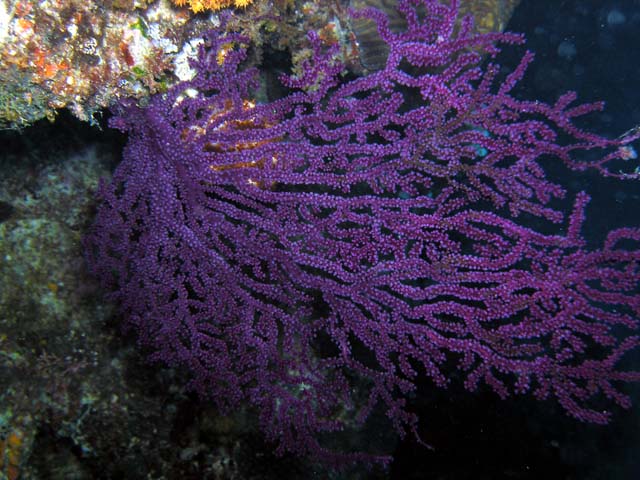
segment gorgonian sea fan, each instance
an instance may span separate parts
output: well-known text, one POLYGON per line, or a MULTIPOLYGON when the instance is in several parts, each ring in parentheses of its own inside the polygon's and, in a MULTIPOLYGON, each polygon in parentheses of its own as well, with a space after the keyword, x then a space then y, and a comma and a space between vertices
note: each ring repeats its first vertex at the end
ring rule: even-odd
POLYGON ((265 105, 252 102, 258 71, 243 67, 248 38, 212 31, 199 51, 195 78, 153 98, 147 107, 122 106, 112 125, 129 133, 128 146, 110 184, 101 186, 99 212, 86 242, 88 262, 154 359, 190 371, 192 387, 225 409, 246 401, 258 410, 262 428, 279 450, 330 458, 365 458, 358 454, 333 454, 318 440, 321 432, 332 432, 365 420, 375 406, 382 406, 398 431, 416 430, 417 420, 404 403, 420 375, 445 388, 452 361, 464 375, 466 387, 473 390, 483 381, 501 396, 529 392, 541 399, 555 397, 569 414, 583 421, 605 423, 609 414, 592 406, 604 396, 626 408, 630 401, 615 384, 640 379, 640 373, 618 370, 620 356, 638 345, 640 230, 628 228, 611 231, 600 250, 589 250, 580 234, 588 195, 580 193, 567 217, 551 201, 566 194, 562 187, 547 180, 539 160, 550 155, 574 169, 594 168, 606 175, 619 175, 608 171, 635 134, 613 141, 580 130, 572 120, 602 106, 598 104, 571 106, 576 94, 565 94, 553 105, 515 99, 510 93, 533 57, 528 52, 513 73, 497 83, 498 66, 482 59, 495 57, 502 43, 522 43, 522 36, 511 34, 473 34, 470 19, 456 20, 456 1, 450 7, 428 0, 398 2, 408 24, 406 32, 389 32, 386 16, 372 9, 356 14, 374 18, 390 51, 385 69, 352 81, 340 81, 341 64, 310 34, 314 54, 298 76, 281 79, 291 94, 265 105), (525 225, 522 213, 561 225, 565 233, 545 234, 525 225), (580 163, 576 154, 589 149, 602 150, 601 160, 580 163))

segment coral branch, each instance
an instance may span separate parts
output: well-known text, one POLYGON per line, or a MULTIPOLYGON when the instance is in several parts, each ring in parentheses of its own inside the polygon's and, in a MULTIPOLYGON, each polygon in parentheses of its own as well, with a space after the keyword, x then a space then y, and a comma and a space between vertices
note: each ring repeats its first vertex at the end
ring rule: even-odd
POLYGON ((539 159, 551 155, 573 168, 594 168, 604 173, 620 148, 639 135, 610 140, 580 130, 572 120, 600 106, 569 107, 576 95, 566 94, 553 105, 515 99, 509 94, 533 58, 530 52, 501 85, 496 83, 497 64, 482 69, 482 51, 496 54, 501 43, 521 43, 522 37, 510 34, 473 35, 470 28, 456 28, 456 10, 428 0, 402 1, 399 8, 408 18, 408 31, 396 34, 387 30, 383 14, 371 10, 361 13, 377 21, 390 52, 386 69, 349 82, 339 82, 340 67, 319 47, 299 78, 283 79, 294 92, 269 104, 255 104, 251 99, 257 72, 241 68, 247 40, 211 32, 195 66, 200 74, 141 108, 123 105, 113 125, 128 131, 131 138, 112 182, 100 189, 101 206, 86 244, 89 263, 155 360, 186 367, 192 373, 191 386, 226 409, 244 400, 258 409, 265 434, 284 450, 331 460, 368 458, 363 453, 336 455, 319 441, 319 432, 338 431, 363 421, 381 403, 398 432, 416 431, 417 418, 407 411, 406 399, 421 375, 446 388, 453 363, 464 373, 466 387, 473 390, 483 381, 503 397, 530 391, 539 398, 555 397, 571 416, 602 424, 610 416, 592 403, 603 396, 624 407, 630 405, 617 384, 640 379, 640 373, 618 371, 620 356, 637 346, 640 309, 640 232, 631 228, 612 231, 601 249, 589 250, 580 236, 588 195, 580 194, 569 217, 550 204, 566 190, 546 179, 539 159), (542 234, 525 223, 522 213, 566 227, 566 234, 542 234), (602 160, 580 161, 578 153, 590 149, 603 150, 602 160))

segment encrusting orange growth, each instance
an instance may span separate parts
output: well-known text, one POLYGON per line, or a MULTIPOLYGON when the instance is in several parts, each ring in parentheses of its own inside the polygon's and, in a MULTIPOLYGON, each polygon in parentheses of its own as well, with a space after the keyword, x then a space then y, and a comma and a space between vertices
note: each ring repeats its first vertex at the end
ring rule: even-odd
POLYGON ((20 467, 21 453, 20 449, 23 444, 23 434, 19 431, 13 431, 4 439, 0 437, 0 478, 5 478, 8 480, 17 480, 20 474, 20 467))
MULTIPOLYGON (((206 134, 209 127, 216 131, 221 131, 231 127, 237 130, 246 130, 266 128, 271 125, 263 120, 251 117, 243 120, 220 121, 222 116, 227 115, 234 107, 230 101, 221 109, 212 113, 204 126, 192 126, 184 130, 181 135, 182 140, 187 140, 191 134, 196 137, 206 134)), ((279 137, 257 141, 241 141, 235 144, 225 146, 218 143, 208 142, 204 144, 204 152, 228 153, 254 149, 267 143, 280 140, 279 137)), ((277 155, 272 155, 270 160, 264 159, 240 161, 226 164, 210 165, 211 172, 222 172, 230 170, 250 168, 257 168, 262 169, 267 168, 269 164, 273 167, 277 166, 278 160, 277 155)), ((253 100, 244 100, 242 104, 242 110, 247 111, 254 109, 256 105, 253 100)), ((261 182, 249 179, 249 183, 260 188, 271 188, 273 184, 267 186, 261 182)), ((228 52, 232 44, 225 44, 221 51, 228 52)), ((222 63, 219 56, 218 63, 222 63)), ((224 55, 221 60, 224 61, 224 55)))
POLYGON ((228 7, 232 7, 243 8, 248 6, 254 0, 173 0, 173 3, 179 6, 184 6, 188 4, 193 13, 198 13, 205 10, 217 10, 228 7))

